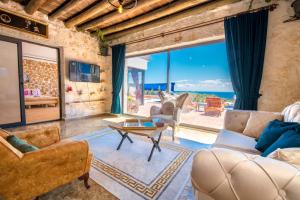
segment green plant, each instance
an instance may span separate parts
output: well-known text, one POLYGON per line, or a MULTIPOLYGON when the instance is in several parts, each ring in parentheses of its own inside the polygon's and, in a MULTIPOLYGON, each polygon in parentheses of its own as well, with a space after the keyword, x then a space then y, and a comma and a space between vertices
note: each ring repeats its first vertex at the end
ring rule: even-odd
POLYGON ((102 46, 107 46, 108 48, 108 43, 105 37, 105 36, 104 32, 100 29, 97 29, 95 35, 96 33, 96 37, 100 44, 104 45, 102 46))
POLYGON ((108 51, 109 45, 107 40, 106 40, 104 32, 100 29, 96 29, 98 30, 95 33, 95 35, 99 43, 99 47, 100 53, 102 56, 106 56, 108 55, 108 51))

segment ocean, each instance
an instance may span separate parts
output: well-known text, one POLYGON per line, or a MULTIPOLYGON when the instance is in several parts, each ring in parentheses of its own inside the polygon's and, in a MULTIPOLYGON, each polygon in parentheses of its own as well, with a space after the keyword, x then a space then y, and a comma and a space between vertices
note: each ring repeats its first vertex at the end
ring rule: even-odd
POLYGON ((199 91, 173 91, 176 93, 182 93, 186 92, 194 94, 199 94, 212 95, 225 99, 234 99, 235 93, 233 92, 215 92, 199 91))

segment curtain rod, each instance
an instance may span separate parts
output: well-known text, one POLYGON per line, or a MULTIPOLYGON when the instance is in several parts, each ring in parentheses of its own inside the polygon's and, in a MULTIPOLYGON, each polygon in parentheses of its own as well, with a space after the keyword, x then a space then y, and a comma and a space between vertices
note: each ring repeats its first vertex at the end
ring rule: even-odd
POLYGON ((278 6, 278 4, 270 4, 270 5, 262 7, 255 9, 250 9, 246 11, 240 12, 236 14, 228 16, 227 16, 223 19, 226 19, 239 16, 244 14, 258 12, 258 11, 267 10, 271 11, 275 10, 278 6))
POLYGON ((247 11, 240 12, 233 15, 228 16, 215 19, 204 22, 203 22, 189 26, 173 30, 164 32, 159 34, 157 34, 139 39, 134 40, 124 43, 127 45, 133 44, 149 40, 161 37, 165 37, 165 36, 181 32, 198 28, 214 24, 222 22, 226 19, 233 17, 235 17, 243 14, 257 12, 263 10, 268 10, 272 11, 277 8, 278 4, 272 4, 267 6, 266 6, 255 9, 251 9, 247 11))

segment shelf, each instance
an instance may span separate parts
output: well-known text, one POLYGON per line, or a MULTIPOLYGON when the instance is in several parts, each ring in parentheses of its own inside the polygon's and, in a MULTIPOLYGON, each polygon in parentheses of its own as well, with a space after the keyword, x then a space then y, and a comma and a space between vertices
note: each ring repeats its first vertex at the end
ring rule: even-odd
POLYGON ((104 99, 100 99, 96 100, 92 100, 88 101, 89 100, 83 101, 78 101, 66 102, 67 106, 69 104, 84 103, 98 102, 103 103, 107 100, 104 99))

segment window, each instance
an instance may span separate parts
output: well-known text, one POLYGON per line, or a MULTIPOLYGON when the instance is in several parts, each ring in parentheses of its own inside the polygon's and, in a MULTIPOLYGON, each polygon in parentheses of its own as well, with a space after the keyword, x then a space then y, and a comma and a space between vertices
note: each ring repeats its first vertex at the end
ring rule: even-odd
POLYGON ((127 113, 142 116, 149 116, 151 106, 155 105, 160 107, 160 100, 157 94, 158 91, 167 91, 175 95, 179 95, 186 92, 190 94, 190 98, 185 105, 181 117, 181 123, 205 127, 216 128, 221 128, 224 116, 224 110, 233 108, 234 96, 232 88, 227 61, 226 49, 225 42, 219 42, 208 44, 178 49, 145 56, 141 56, 127 59, 128 79, 126 84, 128 89, 126 95, 128 104, 124 105, 127 109, 127 113), (139 77, 139 81, 138 79, 133 77, 139 77))

